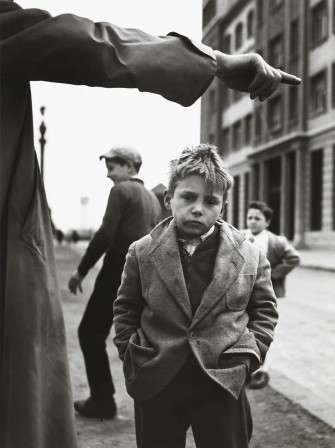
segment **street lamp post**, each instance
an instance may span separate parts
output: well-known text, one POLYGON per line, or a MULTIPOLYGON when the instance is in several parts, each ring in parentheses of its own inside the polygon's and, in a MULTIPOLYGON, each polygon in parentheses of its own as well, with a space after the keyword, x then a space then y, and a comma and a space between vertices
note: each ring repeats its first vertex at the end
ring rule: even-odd
POLYGON ((40 134, 41 136, 39 140, 40 144, 40 150, 41 150, 40 154, 41 158, 40 157, 41 174, 43 181, 44 179, 44 150, 46 142, 46 140, 44 136, 46 132, 46 127, 43 119, 44 113, 46 108, 43 105, 40 109, 40 111, 42 116, 42 120, 39 130, 40 128, 40 134))

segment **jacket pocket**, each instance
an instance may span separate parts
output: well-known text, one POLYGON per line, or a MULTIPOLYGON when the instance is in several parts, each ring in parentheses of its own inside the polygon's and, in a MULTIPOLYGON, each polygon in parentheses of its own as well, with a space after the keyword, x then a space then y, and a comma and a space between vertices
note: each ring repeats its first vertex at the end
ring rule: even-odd
POLYGON ((126 351, 123 365, 124 373, 126 381, 130 381, 136 374, 139 369, 145 364, 149 361, 153 359, 157 354, 156 349, 148 346, 146 339, 142 330, 138 329, 136 333, 133 333, 131 337, 126 351))
POLYGON ((247 367, 247 372, 250 373, 258 369, 261 363, 261 357, 259 349, 254 335, 250 330, 246 328, 244 333, 235 344, 223 352, 219 355, 218 364, 220 368, 234 364, 243 364, 247 367))
POLYGON ((226 293, 226 305, 229 310, 235 311, 239 311, 245 309, 248 303, 252 290, 254 282, 254 274, 239 274, 235 281, 226 293))

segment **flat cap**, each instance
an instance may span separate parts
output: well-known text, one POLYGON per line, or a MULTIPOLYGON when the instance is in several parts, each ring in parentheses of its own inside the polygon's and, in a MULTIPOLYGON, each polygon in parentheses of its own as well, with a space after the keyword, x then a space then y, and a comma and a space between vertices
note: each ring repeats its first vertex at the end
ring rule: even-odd
POLYGON ((112 148, 104 154, 99 157, 100 160, 104 158, 107 159, 118 157, 127 162, 130 163, 137 165, 141 165, 142 163, 142 159, 140 154, 136 149, 128 147, 122 147, 118 146, 112 148))

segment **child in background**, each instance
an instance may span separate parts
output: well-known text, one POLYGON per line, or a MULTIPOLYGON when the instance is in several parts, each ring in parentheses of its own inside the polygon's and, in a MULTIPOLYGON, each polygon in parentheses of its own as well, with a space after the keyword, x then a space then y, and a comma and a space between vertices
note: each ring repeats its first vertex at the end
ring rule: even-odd
MULTIPOLYGON (((265 202, 258 201, 254 201, 249 204, 247 215, 247 229, 242 232, 248 240, 252 242, 264 252, 268 259, 271 266, 271 278, 274 290, 277 298, 281 298, 285 297, 285 279, 288 273, 299 264, 300 258, 298 253, 288 241, 285 236, 278 236, 267 230, 271 222, 273 211, 265 202)), ((248 383, 248 387, 256 389, 264 387, 268 384, 270 378, 267 370, 268 366, 265 362, 262 367, 249 378, 248 383)))
POLYGON ((148 235, 131 245, 127 256, 120 289, 114 305, 115 343, 123 362, 127 391, 134 398, 136 435, 139 448, 185 448, 186 431, 191 425, 197 448, 247 448, 252 432, 252 419, 244 386, 246 377, 260 366, 272 341, 277 318, 276 301, 270 279, 270 266, 264 254, 254 245, 250 245, 238 231, 220 219, 226 203, 227 193, 234 182, 214 146, 201 145, 183 151, 180 158, 172 161, 165 201, 173 216, 162 222, 148 235))

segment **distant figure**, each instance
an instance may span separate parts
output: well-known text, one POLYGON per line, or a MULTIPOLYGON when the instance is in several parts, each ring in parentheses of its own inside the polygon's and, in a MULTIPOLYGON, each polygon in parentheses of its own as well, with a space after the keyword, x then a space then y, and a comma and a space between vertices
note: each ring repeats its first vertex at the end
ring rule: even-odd
POLYGON ((64 234, 62 230, 58 229, 57 229, 55 233, 56 233, 56 239, 58 243, 59 244, 61 245, 64 239, 64 234))
POLYGON ((77 290, 82 291, 81 284, 88 272, 96 263, 101 256, 106 253, 103 264, 95 283, 94 289, 79 327, 79 338, 85 361, 87 375, 90 388, 90 397, 85 400, 76 401, 74 405, 77 412, 87 417, 111 419, 116 416, 116 406, 114 398, 115 390, 112 378, 106 347, 106 340, 110 332, 113 321, 113 305, 121 279, 126 254, 131 243, 149 233, 159 221, 161 216, 161 207, 155 194, 147 190, 137 175, 142 163, 141 155, 133 148, 115 147, 99 158, 104 158, 108 172, 107 176, 114 182, 114 186, 111 190, 102 224, 89 244, 87 250, 76 271, 69 280, 69 290, 76 295, 77 290))
POLYGON ((238 231, 220 219, 226 204, 227 192, 234 182, 214 146, 204 144, 183 151, 178 159, 172 161, 165 201, 173 216, 163 221, 148 235, 131 245, 127 257, 121 284, 114 306, 115 318, 115 342, 122 360, 127 390, 135 401, 135 422, 137 446, 143 448, 183 448, 185 444, 187 430, 191 425, 196 445, 204 448, 225 447, 247 448, 252 432, 252 418, 244 386, 247 375, 258 368, 271 343, 277 319, 276 301, 271 284, 269 263, 257 247, 250 245, 238 231))
MULTIPOLYGON (((273 215, 273 210, 264 202, 254 201, 249 204, 247 215, 247 229, 242 232, 247 239, 259 247, 266 254, 271 266, 271 278, 274 290, 277 298, 284 298, 286 293, 285 286, 285 281, 286 277, 295 267, 299 265, 300 260, 300 256, 293 246, 289 244, 288 239, 284 236, 279 236, 267 230, 271 222, 273 215)), ((251 388, 260 388, 265 387, 268 383, 270 378, 269 376, 267 363, 264 363, 260 369, 251 376, 248 385, 251 388)))
POLYGON ((76 230, 73 230, 71 234, 71 240, 73 243, 77 243, 79 240, 80 239, 79 234, 76 230))

